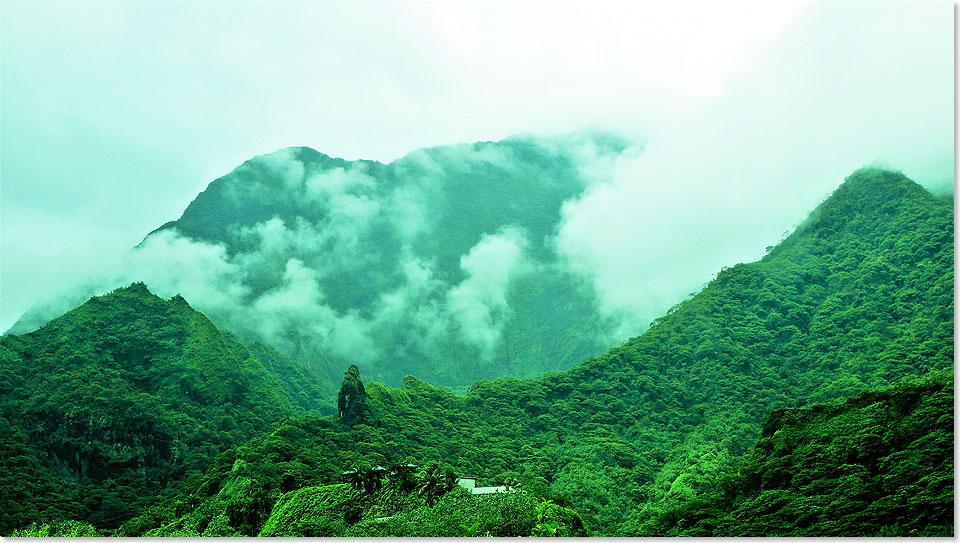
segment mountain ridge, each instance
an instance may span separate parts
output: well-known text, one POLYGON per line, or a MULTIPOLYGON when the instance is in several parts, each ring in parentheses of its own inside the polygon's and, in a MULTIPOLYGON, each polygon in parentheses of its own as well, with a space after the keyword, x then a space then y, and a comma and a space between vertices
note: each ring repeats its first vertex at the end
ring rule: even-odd
MULTIPOLYGON (((547 373, 536 379, 502 378, 476 381, 460 396, 413 376, 404 376, 398 389, 367 381, 367 409, 348 424, 334 417, 286 419, 268 433, 222 453, 206 472, 168 490, 180 493, 173 509, 150 510, 151 520, 137 521, 140 530, 180 525, 187 515, 203 527, 221 513, 226 532, 254 535, 282 489, 331 479, 358 462, 383 465, 408 460, 443 460, 491 484, 514 477, 543 497, 573 505, 591 531, 612 535, 654 534, 665 514, 708 494, 717 480, 744 460, 772 410, 833 401, 939 371, 953 371, 953 206, 895 172, 868 168, 855 171, 786 238, 758 261, 723 269, 704 288, 657 319, 646 332, 564 371, 547 373), (232 503, 228 473, 244 472, 244 496, 232 503), (249 514, 227 515, 231 508, 258 508, 249 514), (204 507, 205 499, 215 494, 223 499, 204 507)), ((108 369, 124 351, 113 349, 110 359, 97 359, 99 345, 123 345, 106 334, 90 347, 58 355, 54 339, 29 345, 31 338, 0 337, 0 385, 17 392, 3 408, 4 424, 25 416, 56 416, 73 389, 96 399, 116 375, 83 374, 100 388, 79 384, 58 389, 55 402, 23 397, 36 359, 94 361, 108 369)), ((64 453, 50 466, 43 467, 37 441, 49 438, 26 425, 15 427, 4 445, 14 458, 33 458, 31 477, 53 485, 83 474, 90 467, 64 453)), ((218 367, 225 374, 245 356, 225 333, 192 355, 197 364, 192 386, 201 401, 224 401, 244 397, 203 391, 218 384, 203 379, 203 368, 218 367), (204 365, 208 353, 216 364, 204 365)), ((58 511, 67 518, 88 518, 110 528, 152 500, 147 498, 125 509, 93 487, 103 501, 58 511)), ((81 315, 124 295, 140 302, 155 300, 144 285, 136 285, 82 308, 81 315)), ((147 341, 160 345, 168 339, 161 323, 139 330, 147 341)), ((217 327, 199 312, 191 329, 212 333, 217 327)), ((91 321, 79 331, 110 330, 114 323, 91 321)), ((174 311, 186 312, 189 304, 181 298, 164 303, 174 311)), ((82 416, 103 406, 99 399, 90 407, 81 403, 74 411, 82 416)), ((39 335, 54 334, 62 323, 56 320, 39 335)), ((67 434, 60 445, 71 447, 76 437, 67 434)), ((251 424, 238 424, 234 442, 251 424)), ((209 459, 215 447, 201 448, 209 459)), ((141 314, 126 307, 120 314, 141 314)))
MULTIPOLYGON (((643 334, 562 372, 549 372, 539 379, 478 380, 461 396, 412 377, 404 378, 400 388, 389 388, 370 380, 365 386, 370 414, 350 426, 335 419, 293 419, 266 438, 241 446, 206 474, 205 492, 217 493, 231 463, 242 458, 249 478, 259 472, 262 493, 278 493, 282 481, 265 473, 305 465, 299 485, 334 481, 340 472, 362 461, 371 465, 440 459, 490 485, 513 477, 539 496, 574 507, 591 531, 607 535, 655 535, 666 513, 709 493, 718 479, 744 461, 773 410, 841 400, 868 389, 888 386, 935 371, 953 371, 953 271, 952 204, 913 189, 895 198, 892 214, 880 207, 861 215, 852 206, 853 192, 845 190, 826 198, 819 228, 801 228, 761 260, 723 270, 704 289, 660 318, 643 334), (288 462, 262 466, 257 460, 287 450, 288 462), (900 276, 887 273, 877 263, 882 255, 900 267, 900 276)), ((192 508, 184 515, 164 516, 166 526, 200 523, 217 511, 192 508)), ((254 535, 260 527, 241 523, 230 525, 236 534, 254 535)))
MULTIPOLYGON (((17 503, 4 505, 10 513, 3 531, 33 509, 49 516, 69 510, 71 517, 110 527, 175 489, 189 472, 201 469, 225 446, 238 444, 257 436, 286 415, 304 412, 304 395, 320 393, 305 382, 306 373, 292 368, 272 374, 234 337, 221 333, 207 317, 196 311, 179 295, 167 301, 152 294, 142 282, 93 298, 33 332, 19 336, 7 334, 0 338, 0 386, 4 392, 0 413, 13 438, 3 443, 9 478, 0 479, 1 494, 17 503), (32 495, 22 489, 23 464, 15 461, 31 458, 32 479, 42 480, 54 490, 48 495, 32 495)), ((268 362, 277 369, 285 363, 278 357, 268 362)), ((316 397, 307 406, 318 406, 316 397)))

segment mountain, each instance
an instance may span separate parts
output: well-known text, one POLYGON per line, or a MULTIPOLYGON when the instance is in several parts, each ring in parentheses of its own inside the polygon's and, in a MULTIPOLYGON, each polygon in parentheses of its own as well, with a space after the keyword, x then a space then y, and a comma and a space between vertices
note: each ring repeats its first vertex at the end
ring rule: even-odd
MULTIPOLYGON (((223 453, 204 475, 185 486, 177 497, 125 525, 124 534, 165 533, 163 526, 204 526, 231 509, 256 512, 227 524, 231 534, 256 535, 279 497, 291 488, 337 482, 340 472, 353 466, 441 460, 491 486, 516 477, 526 491, 575 509, 590 532, 605 535, 642 535, 662 532, 662 515, 713 494, 717 480, 746 462, 765 424, 774 410, 844 400, 868 389, 878 389, 937 372, 953 373, 954 246, 952 201, 933 196, 898 172, 866 168, 855 172, 788 237, 758 262, 723 269, 700 293, 674 307, 639 337, 563 372, 551 372, 538 379, 477 381, 461 396, 408 375, 397 389, 369 381, 362 389, 363 415, 349 420, 310 417, 288 420, 265 436, 223 453), (248 486, 236 494, 229 491, 235 465, 240 466, 248 486), (253 494, 264 498, 251 505, 253 494)), ((891 459, 876 474, 893 478, 899 466, 891 459)), ((897 422, 907 441, 915 438, 897 422)), ((351 391, 362 388, 351 378, 351 391)))
POLYGON ((257 339, 292 357, 312 363, 319 377, 336 385, 340 368, 356 363, 367 376, 395 385, 408 373, 441 385, 464 388, 477 379, 505 376, 531 377, 567 367, 612 345, 613 323, 599 314, 592 286, 562 263, 552 241, 560 220, 563 203, 582 194, 596 179, 597 158, 611 160, 628 149, 628 143, 608 134, 585 134, 550 139, 519 135, 501 141, 433 147, 417 151, 387 164, 367 160, 347 161, 301 146, 255 157, 209 185, 186 209, 182 216, 148 235, 138 249, 144 252, 182 242, 194 247, 221 247, 226 276, 208 280, 222 292, 235 292, 229 304, 210 303, 202 296, 190 299, 220 326, 237 333, 245 341, 257 339))
POLYGON ((180 292, 222 329, 235 333, 245 343, 260 342, 311 366, 323 390, 335 392, 341 368, 353 363, 371 377, 396 386, 407 373, 461 391, 478 378, 531 377, 570 366, 615 344, 616 322, 601 313, 591 280, 572 270, 555 245, 563 205, 611 178, 614 161, 624 153, 636 154, 640 146, 615 136, 592 131, 554 137, 514 136, 500 141, 440 146, 417 150, 390 163, 334 158, 306 147, 292 147, 252 158, 210 184, 186 208, 181 217, 149 233, 122 265, 65 296, 33 306, 8 332, 25 334, 92 295, 138 280, 166 297, 180 292))
POLYGON ((863 393, 840 404, 821 404, 801 409, 777 409, 765 424, 755 449, 736 473, 722 479, 711 492, 675 510, 667 511, 658 521, 663 536, 747 537, 768 535, 812 537, 825 536, 927 536, 952 537, 954 533, 954 400, 953 373, 947 371, 933 374, 926 379, 863 393))
POLYGON ((175 490, 185 476, 207 467, 214 456, 226 448, 258 436, 284 417, 317 407, 315 386, 309 383, 308 372, 264 347, 251 351, 229 334, 223 333, 179 296, 166 301, 150 293, 141 282, 89 301, 31 333, 0 337, 0 451, 0 500, 5 512, 0 531, 4 533, 37 519, 66 518, 89 521, 99 528, 111 528, 175 490), (279 373, 269 372, 259 360, 264 360, 279 373))

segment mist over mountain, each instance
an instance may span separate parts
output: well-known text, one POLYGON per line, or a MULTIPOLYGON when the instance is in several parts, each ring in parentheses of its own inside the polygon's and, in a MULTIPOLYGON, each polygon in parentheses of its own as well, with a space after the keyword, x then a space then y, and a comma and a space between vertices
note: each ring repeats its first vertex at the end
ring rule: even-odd
MULTIPOLYGON (((209 185, 185 210, 182 217, 151 232, 117 271, 115 281, 142 280, 163 296, 181 293, 219 324, 245 338, 260 340, 314 366, 321 375, 336 383, 337 368, 354 362, 370 377, 394 384, 409 373, 439 384, 464 386, 481 377, 532 376, 564 368, 615 343, 618 322, 601 312, 591 282, 568 266, 554 242, 564 203, 609 180, 614 163, 623 156, 636 157, 640 147, 611 134, 583 132, 553 139, 522 135, 495 142, 442 146, 419 150, 391 163, 340 160, 308 148, 290 148, 253 158, 209 185)), ((10 332, 20 333, 42 323, 55 306, 24 317, 10 332)))
MULTIPOLYGON (((764 247, 775 245, 832 188, 832 181, 867 163, 900 169, 923 186, 950 193, 953 185, 953 28, 949 10, 934 3, 853 5, 815 2, 771 47, 758 52, 755 68, 737 75, 715 100, 679 119, 653 128, 629 112, 644 100, 615 101, 607 105, 617 122, 593 124, 650 138, 640 157, 584 153, 555 150, 557 138, 534 138, 542 153, 576 155, 580 172, 606 180, 575 192, 563 203, 554 243, 566 269, 585 279, 587 296, 614 328, 603 348, 642 332, 653 318, 704 285, 719 268, 762 257, 764 247)), ((5 197, 4 247, 22 248, 5 256, 4 283, 5 324, 31 304, 35 306, 10 330, 18 334, 31 329, 96 295, 141 279, 166 297, 180 292, 230 330, 262 320, 252 313, 228 324, 220 315, 240 297, 248 307, 261 292, 252 285, 267 273, 239 274, 238 254, 247 254, 261 239, 251 223, 248 245, 236 245, 224 231, 196 229, 189 235, 208 234, 202 245, 169 233, 150 250, 123 254, 107 248, 106 235, 41 214, 15 224, 12 219, 30 208, 5 197)), ((453 298, 435 289, 427 299, 440 301, 419 313, 422 319, 442 318, 435 330, 415 323, 415 315, 402 328, 420 328, 401 349, 415 357, 424 349, 417 337, 435 331, 447 344, 429 348, 445 350, 453 347, 484 375, 503 371, 509 330, 497 292, 500 283, 521 281, 522 258, 497 277, 476 278, 453 298), (478 325, 467 339, 458 329, 466 320, 478 325)), ((298 298, 304 307, 287 311, 284 320, 310 319, 328 360, 348 345, 356 347, 358 361, 368 370, 392 356, 394 326, 384 322, 369 301, 353 315, 342 309, 346 291, 329 287, 336 275, 352 279, 349 250, 326 261, 317 294, 298 298)), ((151 204, 164 175, 180 182, 175 211, 136 228, 136 234, 112 245, 123 248, 141 241, 141 235, 174 217, 209 178, 184 191, 184 173, 131 164, 71 155, 69 176, 45 172, 33 180, 69 179, 70 192, 51 188, 46 191, 76 204, 79 180, 114 179, 113 191, 144 186, 135 203, 83 206, 110 218, 116 210, 151 204), (107 172, 89 167, 91 162, 111 165, 107 172)), ((402 232, 403 208, 419 213, 410 193, 389 205, 354 186, 350 190, 380 204, 377 210, 362 198, 346 202, 353 207, 322 223, 326 246, 350 247, 350 227, 364 225, 367 212, 385 224, 383 208, 397 206, 392 232, 402 232)), ((480 242, 474 231, 472 243, 449 240, 459 253, 431 264, 431 250, 407 256, 409 274, 422 269, 442 277, 447 294, 469 274, 457 260, 480 242)), ((550 133, 593 123, 565 118, 564 123, 544 125, 513 120, 494 132, 455 124, 455 134, 413 140, 405 150, 431 142, 461 141, 510 133, 518 126, 550 133)), ((522 239, 528 252, 541 245, 533 229, 499 232, 500 225, 491 220, 483 232, 500 240, 501 258, 506 264, 522 239)), ((370 263, 389 264, 389 269, 368 291, 416 282, 396 278, 397 257, 379 253, 370 263)), ((307 340, 285 336, 291 324, 260 328, 259 334, 282 340, 290 353, 307 340)), ((322 153, 344 152, 329 139, 313 139, 298 131, 279 142, 309 142, 322 153)), ((400 173, 398 163, 417 171, 413 158, 423 151, 387 164, 357 161, 357 167, 400 173)), ((277 235, 318 238, 281 213, 277 235)), ((364 148, 355 142, 347 156, 398 156, 376 154, 379 138, 365 138, 364 148)), ((176 222, 217 221, 217 210, 195 206, 196 215, 176 222)), ((279 289, 260 305, 267 311, 286 291, 279 289)), ((227 156, 264 146, 233 144, 227 156)), ((21 158, 19 152, 7 158, 48 166, 51 160, 21 158)), ((273 285, 286 263, 270 265, 273 285)), ((510 364, 512 375, 524 375, 523 362, 510 364)), ((192 145, 190 153, 207 155, 207 145, 192 145)), ((294 264, 287 284, 300 280, 294 264)), ((463 382, 450 374, 440 382, 463 382)), ((432 234, 457 235, 427 227, 432 234)), ((274 215, 257 216, 266 225, 274 215)), ((449 112, 468 110, 467 102, 449 112)), ((263 210, 279 204, 268 199, 263 210)), ((224 216, 223 228, 235 221, 224 216)), ((436 368, 424 375, 437 378, 436 368)), ((424 109, 417 120, 430 117, 424 109)))

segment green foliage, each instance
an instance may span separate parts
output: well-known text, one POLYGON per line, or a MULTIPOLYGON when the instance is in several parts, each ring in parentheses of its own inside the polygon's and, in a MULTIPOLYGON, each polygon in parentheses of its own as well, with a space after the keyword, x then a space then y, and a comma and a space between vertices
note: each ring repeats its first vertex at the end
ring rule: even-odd
POLYGON ((846 402, 775 411, 765 425, 754 450, 737 472, 720 480, 712 491, 659 517, 655 534, 674 536, 849 536, 953 536, 953 400, 953 372, 944 370, 918 382, 908 382, 889 388, 862 393, 846 402))
POLYGON ((0 521, 0 534, 39 520, 68 518, 89 522, 101 529, 114 529, 172 493, 187 474, 207 467, 214 456, 225 448, 252 439, 292 411, 279 382, 232 336, 222 333, 178 296, 168 302, 153 295, 140 282, 105 296, 95 298, 30 334, 0 338, 0 377, 4 392, 0 406, 0 465, 0 500, 9 500, 7 512, 0 521))
POLYGON ((92 525, 82 522, 67 520, 63 520, 40 524, 34 523, 26 527, 12 531, 11 537, 100 537, 104 534, 99 533, 92 525))
MULTIPOLYGON (((268 437, 240 447, 236 454, 264 473, 263 482, 272 490, 280 487, 280 471, 299 465, 309 485, 331 480, 363 459, 382 466, 412 458, 435 458, 493 485, 514 477, 560 506, 574 506, 589 531, 607 535, 633 535, 657 532, 665 512, 677 510, 711 493, 714 483, 748 454, 771 410, 843 398, 866 388, 876 388, 953 366, 953 267, 952 208, 897 174, 867 171, 856 173, 799 228, 761 261, 724 270, 696 296, 678 305, 641 336, 567 371, 532 380, 502 379, 475 382, 462 397, 409 376, 394 390, 372 381, 364 387, 376 422, 349 427, 311 418, 290 420, 268 437), (865 273, 867 262, 891 264, 901 271, 892 275, 865 273), (874 204, 864 206, 855 201, 866 193, 874 204)), ((419 517, 402 516, 388 522, 361 526, 380 535, 408 533, 419 517)), ((443 533, 460 534, 475 523, 462 518, 443 527, 443 533)), ((205 476, 212 481, 218 476, 214 469, 205 476)))
POLYGON ((124 524, 118 531, 118 535, 171 537, 176 536, 198 536, 219 533, 241 536, 252 536, 257 534, 264 525, 279 494, 263 483, 258 469, 241 459, 237 458, 234 449, 218 456, 214 463, 216 474, 213 480, 197 481, 188 481, 188 487, 193 489, 192 493, 167 502, 124 524))
POLYGON ((586 534, 581 520, 574 510, 556 504, 551 500, 543 500, 536 507, 536 522, 531 535, 538 537, 582 536, 586 534))
POLYGON ((435 461, 428 466, 421 480, 418 491, 418 495, 424 499, 427 505, 433 506, 442 496, 456 487, 457 476, 451 467, 442 465, 435 461))
POLYGON ((259 535, 269 537, 326 537, 340 535, 345 531, 347 522, 351 521, 356 522, 356 505, 358 493, 345 484, 317 487, 309 487, 285 494, 281 497, 259 535))
POLYGON ((422 503, 417 507, 404 509, 389 517, 367 518, 349 527, 343 535, 354 537, 386 536, 399 537, 424 537, 435 536, 448 537, 479 536, 512 537, 530 535, 535 523, 536 500, 526 493, 516 492, 487 495, 474 495, 462 488, 457 487, 445 494, 432 507, 422 503))
MULTIPOLYGON (((258 341, 248 341, 244 343, 253 358, 258 360, 271 375, 276 378, 278 383, 286 394, 294 410, 306 413, 325 415, 334 413, 335 409, 332 402, 327 403, 328 393, 320 384, 324 378, 319 376, 305 364, 288 358, 270 346, 258 341)), ((224 333, 229 338, 231 334, 224 333)))
MULTIPOLYGON (((345 483, 306 487, 283 494, 276 502, 258 535, 271 537, 388 536, 418 536, 437 535, 448 536, 481 535, 508 536, 529 535, 534 526, 536 501, 532 496, 521 492, 475 496, 455 484, 429 504, 422 498, 419 486, 405 484, 403 476, 396 472, 375 489, 359 489, 345 483)), ((218 519, 227 518, 206 507, 208 501, 182 519, 168 524, 167 529, 150 531, 146 535, 170 535, 198 530, 197 511, 205 507, 211 519, 204 532, 206 536, 218 519)), ((421 474, 421 482, 425 483, 438 474, 444 480, 448 471, 441 465, 432 462, 421 474)), ((576 513, 564 509, 562 517, 568 526, 570 519, 578 520, 576 513)), ((238 527, 238 534, 249 533, 248 525, 238 527)), ((234 524, 228 523, 223 526, 229 528, 234 524)))

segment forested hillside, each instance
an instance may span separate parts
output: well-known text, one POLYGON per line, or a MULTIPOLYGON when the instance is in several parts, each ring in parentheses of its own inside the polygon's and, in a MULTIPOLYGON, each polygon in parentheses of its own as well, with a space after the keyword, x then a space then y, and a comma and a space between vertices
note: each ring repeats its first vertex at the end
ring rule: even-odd
MULTIPOLYGON (((341 471, 356 466, 439 460, 490 485, 516 478, 527 492, 574 508, 591 533, 611 536, 662 533, 664 514, 691 510, 714 495, 717 481, 732 472, 760 440, 758 451, 742 465, 745 474, 760 473, 763 492, 770 461, 762 455, 771 435, 761 433, 763 421, 776 410, 844 399, 862 392, 922 377, 934 370, 952 376, 953 344, 953 210, 951 201, 934 197, 899 173, 866 168, 851 175, 796 231, 760 261, 723 270, 699 294, 679 304, 642 335, 565 372, 554 372, 533 380, 502 379, 476 382, 461 396, 408 376, 396 390, 368 381, 360 395, 359 376, 349 371, 344 383, 352 392, 340 410, 356 415, 345 419, 308 417, 285 420, 266 435, 223 453, 201 478, 192 479, 174 499, 126 525, 122 534, 198 534, 218 517, 226 533, 257 535, 284 491, 338 481, 341 471)), ((880 414, 892 423, 890 435, 868 442, 882 448, 897 443, 867 474, 886 481, 892 494, 906 492, 915 481, 897 475, 901 458, 931 480, 943 480, 944 467, 910 461, 910 447, 926 446, 909 419, 895 424, 902 407, 880 414)), ((934 449, 946 438, 945 390, 934 393, 920 423, 933 420, 934 449)), ((952 488, 941 487, 930 503, 952 502, 952 488)), ((742 507, 756 492, 747 486, 731 507, 742 507)), ((861 528, 848 523, 843 535, 861 535, 861 528)), ((866 496, 850 486, 849 499, 862 500, 866 496)), ((859 452, 848 451, 854 476, 859 452)), ((805 533, 828 533, 829 527, 807 528, 805 533)), ((928 401, 914 393, 891 396, 928 401)), ((781 523, 766 536, 788 531, 781 523)), ((926 526, 950 524, 937 517, 926 526)), ((767 428, 784 418, 776 414, 767 428)))
POLYGON ((787 536, 953 536, 954 516, 954 398, 953 371, 934 372, 922 381, 910 381, 889 388, 862 393, 841 404, 823 404, 801 409, 777 409, 766 422, 755 449, 738 470, 720 480, 713 490, 674 510, 668 511, 657 520, 658 535, 741 537, 772 535, 787 536))
POLYGON ((319 405, 318 391, 306 371, 262 345, 253 352, 216 327, 180 297, 167 301, 152 295, 142 283, 95 298, 32 333, 20 336, 6 335, 0 341, 0 503, 5 512, 0 523, 2 534, 35 520, 62 518, 88 521, 100 528, 113 528, 175 490, 187 475, 205 469, 217 453, 261 434, 284 415, 302 413, 319 405))

